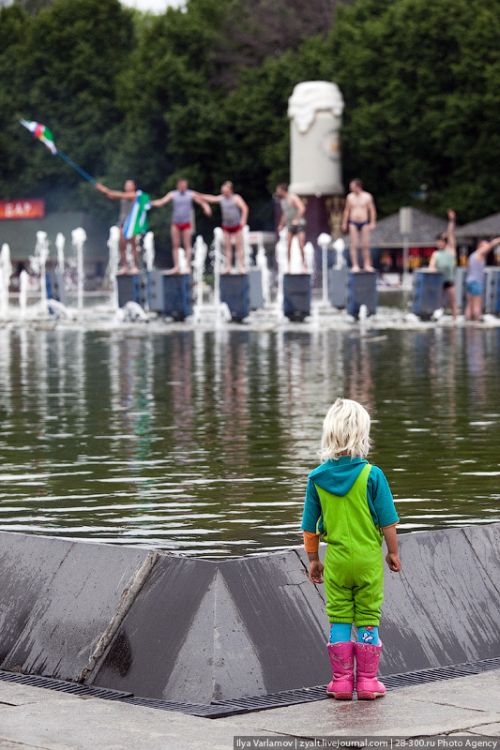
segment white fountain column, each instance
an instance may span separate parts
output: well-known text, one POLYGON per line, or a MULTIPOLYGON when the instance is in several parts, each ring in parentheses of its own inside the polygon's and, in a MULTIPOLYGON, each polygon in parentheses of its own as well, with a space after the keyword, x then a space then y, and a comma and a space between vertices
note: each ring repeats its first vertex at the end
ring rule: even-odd
POLYGON ((66 303, 65 288, 65 257, 64 253, 65 243, 65 238, 62 233, 58 233, 55 242, 57 254, 56 276, 59 289, 59 301, 64 304, 66 303))
POLYGON ((154 235, 152 231, 148 231, 144 238, 144 261, 146 269, 150 274, 154 270, 155 254, 155 248, 154 235))
POLYGON ((191 270, 188 265, 185 251, 183 247, 180 247, 178 252, 179 274, 190 274, 191 270))
POLYGON ((223 230, 219 227, 214 228, 214 258, 213 262, 214 270, 214 304, 217 308, 220 304, 220 269, 223 245, 223 230))
POLYGON ((328 250, 332 239, 330 235, 326 233, 323 233, 318 237, 317 242, 321 249, 322 255, 322 306, 329 307, 328 282, 328 250))
POLYGON ((65 258, 64 254, 65 242, 65 238, 62 233, 58 233, 56 237, 55 243, 57 252, 57 269, 63 276, 65 269, 65 258))
POLYGON ((244 254, 244 260, 245 266, 247 270, 251 267, 252 263, 252 248, 249 236, 250 232, 249 225, 245 225, 242 231, 244 254))
POLYGON ((26 313, 27 303, 27 299, 29 284, 29 273, 24 269, 20 272, 19 281, 19 304, 21 317, 25 319, 26 313))
POLYGON ((146 311, 150 312, 150 306, 152 290, 152 284, 151 275, 154 269, 155 253, 155 248, 154 235, 152 231, 148 231, 145 236, 143 241, 144 251, 144 260, 146 280, 145 301, 145 307, 146 311))
POLYGON ((265 306, 270 303, 270 276, 265 249, 262 239, 262 237, 259 233, 256 260, 256 264, 261 272, 263 297, 265 306))
POLYGON ((310 242, 305 243, 304 252, 305 262, 306 268, 308 273, 312 275, 314 273, 315 265, 315 260, 314 256, 315 254, 314 245, 310 242))
POLYGON ((278 269, 278 286, 276 304, 279 318, 283 316, 284 292, 283 282, 285 273, 289 272, 288 263, 287 236, 287 231, 285 227, 279 234, 279 238, 276 247, 276 258, 278 269))
POLYGON ((194 245, 194 262, 193 266, 194 274, 194 281, 196 285, 196 319, 198 319, 200 314, 203 303, 203 277, 208 248, 201 235, 197 235, 194 245))
POLYGON ((118 293, 117 276, 119 265, 119 256, 120 228, 117 226, 112 226, 110 229, 107 245, 109 250, 108 271, 111 296, 111 304, 114 310, 118 310, 118 293))
POLYGON ((84 286, 84 268, 83 251, 85 242, 87 238, 86 232, 83 228, 79 227, 72 231, 72 245, 76 248, 77 262, 77 307, 79 316, 81 316, 83 312, 84 286))
POLYGON ((40 301, 42 314, 47 314, 48 310, 47 301, 46 269, 46 263, 49 253, 49 244, 46 232, 38 231, 36 234, 36 239, 35 256, 38 262, 40 281, 40 301))
POLYGON ((5 242, 2 246, 0 253, 0 311, 3 317, 7 319, 9 312, 9 290, 10 278, 12 274, 12 266, 10 256, 10 246, 5 242))

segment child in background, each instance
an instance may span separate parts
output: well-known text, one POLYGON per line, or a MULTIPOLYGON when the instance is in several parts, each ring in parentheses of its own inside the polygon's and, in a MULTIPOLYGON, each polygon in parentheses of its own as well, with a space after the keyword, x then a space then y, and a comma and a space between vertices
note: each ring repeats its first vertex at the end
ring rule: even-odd
POLYGON ((310 473, 307 486, 302 525, 305 547, 309 560, 309 577, 313 583, 322 583, 324 573, 327 612, 331 625, 328 649, 333 675, 327 689, 328 695, 340 700, 352 700, 354 685, 354 662, 356 658, 356 688, 358 700, 370 700, 385 695, 385 686, 376 678, 382 645, 378 633, 382 607, 384 578, 381 545, 384 536, 387 546, 386 560, 391 571, 399 572, 401 568, 398 552, 396 525, 399 520, 389 486, 382 470, 369 464, 365 458, 369 450, 370 417, 365 409, 355 401, 338 398, 329 410, 324 420, 320 455, 324 462, 310 473), (325 565, 321 564, 318 553, 320 534, 327 543, 325 565), (352 622, 357 626, 357 642, 351 642, 352 622))

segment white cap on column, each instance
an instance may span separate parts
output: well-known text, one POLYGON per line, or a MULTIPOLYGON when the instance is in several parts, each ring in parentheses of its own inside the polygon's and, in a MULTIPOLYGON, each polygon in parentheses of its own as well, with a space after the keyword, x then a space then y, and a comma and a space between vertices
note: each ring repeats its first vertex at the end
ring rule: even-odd
POLYGON ((291 121, 291 181, 290 190, 303 195, 329 195, 343 193, 339 133, 341 126, 344 101, 340 90, 335 83, 323 81, 307 81, 296 85, 289 100, 288 115, 291 121))

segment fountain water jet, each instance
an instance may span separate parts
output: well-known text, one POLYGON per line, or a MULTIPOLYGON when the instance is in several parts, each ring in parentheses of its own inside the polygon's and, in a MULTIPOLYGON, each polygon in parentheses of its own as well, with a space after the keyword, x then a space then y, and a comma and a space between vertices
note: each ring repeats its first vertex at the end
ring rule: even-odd
POLYGON ((72 245, 76 248, 77 260, 77 303, 78 315, 81 316, 83 311, 84 273, 83 252, 84 244, 87 238, 86 231, 80 227, 72 231, 72 245))
POLYGON ((29 285, 29 273, 24 269, 20 272, 19 281, 19 303, 21 318, 25 319, 27 304, 27 297, 29 285))
POLYGON ((264 304, 266 307, 270 302, 270 276, 265 249, 261 236, 259 235, 256 259, 256 266, 261 271, 262 285, 262 289, 264 304))
POLYGON ((117 226, 112 226, 110 229, 107 245, 109 250, 109 258, 107 272, 109 276, 109 280, 111 296, 111 305, 116 311, 119 307, 118 300, 118 293, 117 276, 119 265, 119 256, 120 228, 117 226))
POLYGON ((33 265, 35 266, 38 271, 40 280, 40 300, 41 312, 46 315, 48 313, 47 300, 46 264, 49 254, 49 243, 47 233, 43 231, 38 231, 36 234, 35 256, 33 265))
POLYGON ((12 274, 12 266, 10 258, 10 248, 8 244, 4 243, 2 246, 0 253, 0 313, 3 318, 7 318, 9 314, 9 290, 10 278, 12 274))

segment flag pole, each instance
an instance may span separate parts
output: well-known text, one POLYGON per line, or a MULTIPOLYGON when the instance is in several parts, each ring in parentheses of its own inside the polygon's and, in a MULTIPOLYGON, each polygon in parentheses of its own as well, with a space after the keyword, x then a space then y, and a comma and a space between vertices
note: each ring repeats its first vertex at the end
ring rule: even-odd
POLYGON ((91 183, 95 185, 96 181, 95 179, 81 167, 77 164, 66 154, 62 151, 58 149, 56 153, 61 159, 78 173, 82 178, 91 183))

